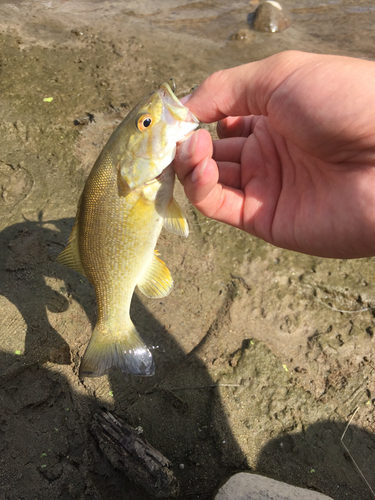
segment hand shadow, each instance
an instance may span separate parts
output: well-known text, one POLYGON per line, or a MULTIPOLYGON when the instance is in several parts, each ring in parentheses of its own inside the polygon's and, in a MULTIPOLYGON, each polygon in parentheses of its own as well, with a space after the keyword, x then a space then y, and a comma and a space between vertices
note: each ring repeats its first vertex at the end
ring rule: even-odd
MULTIPOLYGON (((74 293, 76 287, 71 285, 71 275, 66 281, 67 273, 63 267, 53 264, 56 254, 64 248, 64 243, 67 239, 74 219, 63 219, 51 221, 42 221, 41 213, 38 222, 28 220, 5 228, 0 234, 0 294, 13 303, 21 314, 26 327, 26 334, 23 330, 22 320, 14 322, 11 312, 5 303, 2 310, 6 323, 6 331, 0 333, 1 344, 6 345, 6 339, 16 337, 19 345, 24 341, 24 352, 20 349, 23 355, 18 358, 9 358, 14 363, 21 363, 22 366, 49 361, 60 364, 69 364, 71 360, 70 349, 67 343, 50 323, 46 310, 56 313, 66 311, 69 306, 69 300, 74 299, 81 304, 93 324, 95 314, 92 308, 92 293, 90 302, 86 297, 81 298, 74 293), (65 282, 65 286, 58 292, 49 287, 46 282, 47 277, 58 278, 65 282)), ((10 366, 4 363, 1 368, 3 373, 10 366)), ((79 281, 78 275, 72 279, 79 281)))

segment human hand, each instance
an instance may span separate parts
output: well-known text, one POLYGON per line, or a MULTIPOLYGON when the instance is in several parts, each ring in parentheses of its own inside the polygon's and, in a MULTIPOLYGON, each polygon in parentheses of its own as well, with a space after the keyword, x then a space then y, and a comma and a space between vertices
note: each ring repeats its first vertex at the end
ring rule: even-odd
POLYGON ((178 146, 174 167, 189 199, 204 215, 235 226, 277 246, 309 254, 327 257, 350 258, 375 255, 375 63, 359 59, 294 52, 284 52, 263 60, 213 74, 198 87, 185 105, 205 124, 220 120, 217 129, 220 140, 213 142, 207 130, 199 130, 178 146))

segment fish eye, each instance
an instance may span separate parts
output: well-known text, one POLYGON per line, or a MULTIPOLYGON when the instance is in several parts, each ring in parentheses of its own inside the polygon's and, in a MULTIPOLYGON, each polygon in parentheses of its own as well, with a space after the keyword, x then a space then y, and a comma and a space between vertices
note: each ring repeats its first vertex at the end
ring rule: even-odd
POLYGON ((153 120, 151 115, 149 114, 143 114, 145 115, 140 116, 138 120, 137 121, 137 127, 140 131, 144 131, 152 125, 153 120))

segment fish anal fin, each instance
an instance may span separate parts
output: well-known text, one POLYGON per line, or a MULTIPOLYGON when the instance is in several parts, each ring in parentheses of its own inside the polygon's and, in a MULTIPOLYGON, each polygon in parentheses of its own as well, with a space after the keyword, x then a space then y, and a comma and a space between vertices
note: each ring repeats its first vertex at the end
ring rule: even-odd
POLYGON ((144 274, 141 280, 137 284, 142 293, 148 297, 153 298, 161 298, 167 296, 170 292, 173 286, 173 281, 170 272, 164 262, 157 257, 157 253, 155 250, 151 263, 144 274))
POLYGON ((182 212, 182 211, 177 202, 172 198, 168 206, 165 218, 164 219, 164 227, 168 230, 178 235, 186 237, 188 236, 189 232, 188 224, 186 219, 182 212))
POLYGON ((76 271, 85 276, 84 268, 83 268, 80 257, 78 243, 78 229, 77 218, 72 230, 68 242, 67 247, 57 256, 56 261, 61 264, 66 266, 76 271))
POLYGON ((107 373, 113 368, 118 367, 122 372, 142 376, 152 376, 155 372, 155 365, 150 351, 144 343, 133 325, 130 321, 128 327, 120 331, 108 331, 105 325, 97 325, 95 328, 82 360, 79 372, 79 377, 98 377, 107 373))

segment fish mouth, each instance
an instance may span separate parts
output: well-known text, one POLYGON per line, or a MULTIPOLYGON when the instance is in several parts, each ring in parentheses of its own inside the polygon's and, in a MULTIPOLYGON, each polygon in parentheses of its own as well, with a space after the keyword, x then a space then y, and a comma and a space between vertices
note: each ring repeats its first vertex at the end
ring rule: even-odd
MULTIPOLYGON (((165 82, 160 85, 158 91, 159 95, 169 114, 171 119, 175 120, 180 123, 181 126, 191 124, 195 125, 194 129, 199 125, 199 121, 183 103, 179 99, 176 95, 174 91, 169 84, 165 82)), ((184 137, 187 138, 188 134, 184 137)))
POLYGON ((176 101, 177 99, 173 91, 168 83, 164 82, 159 87, 159 93, 161 97, 162 98, 163 98, 167 95, 171 96, 173 99, 173 96, 176 101))

